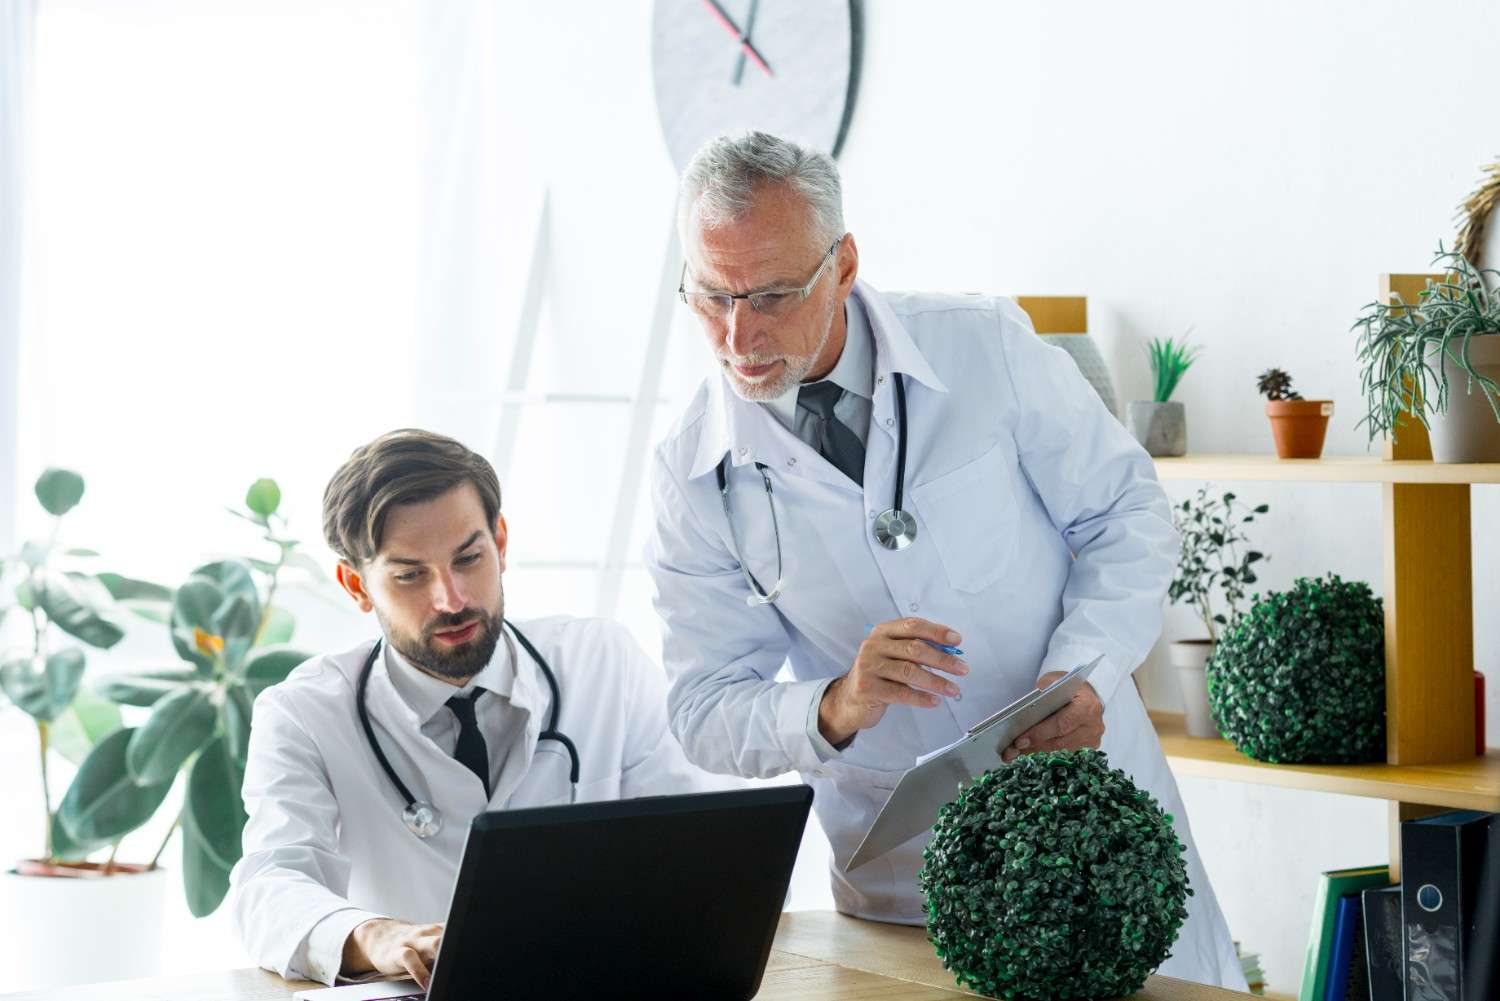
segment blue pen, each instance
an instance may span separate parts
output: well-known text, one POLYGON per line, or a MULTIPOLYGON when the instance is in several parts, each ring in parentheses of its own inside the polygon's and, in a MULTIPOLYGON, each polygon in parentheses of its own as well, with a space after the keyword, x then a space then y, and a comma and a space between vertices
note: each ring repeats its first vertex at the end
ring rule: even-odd
MULTIPOLYGON (((929 640, 922 641, 943 652, 953 656, 962 656, 964 651, 955 646, 939 643, 929 640)), ((874 626, 868 623, 866 628, 867 634, 873 630, 874 626)))

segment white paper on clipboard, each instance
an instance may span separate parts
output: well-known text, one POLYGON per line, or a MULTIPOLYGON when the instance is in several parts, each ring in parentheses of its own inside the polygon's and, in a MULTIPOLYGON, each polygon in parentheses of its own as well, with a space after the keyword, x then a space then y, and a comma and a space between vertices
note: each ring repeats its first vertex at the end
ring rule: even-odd
POLYGON ((934 825, 941 807, 954 799, 960 787, 984 772, 1002 764, 1001 752, 1023 733, 1067 705, 1103 657, 1097 658, 1072 670, 1046 688, 1034 690, 971 727, 967 734, 956 742, 921 757, 902 776, 861 843, 844 868, 848 872, 884 854, 934 825))

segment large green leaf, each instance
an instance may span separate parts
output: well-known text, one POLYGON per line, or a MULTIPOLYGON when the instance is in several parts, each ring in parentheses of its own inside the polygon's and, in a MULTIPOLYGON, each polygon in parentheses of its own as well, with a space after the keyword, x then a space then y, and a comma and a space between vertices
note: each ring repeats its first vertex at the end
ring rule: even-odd
POLYGON ((256 640, 256 646, 288 643, 291 639, 295 629, 295 617, 285 609, 278 607, 271 607, 266 615, 265 623, 256 640))
POLYGON ((225 644, 224 657, 226 665, 232 670, 238 666, 254 643, 260 622, 259 604, 254 604, 237 594, 221 607, 215 618, 215 633, 224 639, 225 644))
POLYGON ((246 685, 232 683, 226 689, 222 712, 224 734, 231 752, 239 763, 243 764, 247 758, 251 724, 252 720, 254 696, 246 685))
POLYGON ((116 601, 135 600, 146 600, 165 603, 171 601, 173 594, 172 589, 156 583, 127 577, 113 572, 102 572, 94 575, 116 601))
POLYGON ((251 511, 263 517, 267 517, 275 513, 281 501, 281 492, 277 484, 274 480, 266 478, 260 478, 248 490, 245 500, 246 507, 251 511))
POLYGON ((97 840, 89 842, 82 842, 74 838, 60 820, 60 814, 54 814, 51 819, 51 853, 53 858, 65 861, 82 861, 92 852, 110 843, 108 840, 97 840))
POLYGON ((60 804, 58 814, 70 837, 80 844, 104 844, 114 842, 147 821, 165 798, 172 785, 171 779, 151 785, 139 785, 132 778, 126 763, 126 753, 135 731, 122 727, 102 740, 86 758, 60 804))
POLYGON ((86 686, 80 688, 71 707, 54 722, 49 732, 49 746, 76 766, 81 765, 94 746, 123 725, 120 711, 114 703, 86 686))
POLYGON ((102 649, 110 648, 124 636, 124 629, 89 604, 78 585, 66 575, 41 570, 34 579, 36 605, 47 615, 49 621, 64 631, 90 645, 102 649))
POLYGON ((105 675, 92 683, 100 695, 114 703, 142 707, 150 707, 169 694, 201 679, 193 669, 171 668, 167 669, 105 675))
POLYGON ((230 870, 242 854, 241 840, 243 829, 248 819, 241 798, 243 769, 232 753, 227 741, 221 737, 210 742, 194 762, 189 775, 186 797, 186 811, 191 819, 191 825, 200 837, 204 849, 220 867, 230 870))
POLYGON ((53 653, 48 657, 42 671, 35 670, 30 656, 17 658, 0 665, 0 687, 17 706, 37 720, 50 723, 67 710, 76 695, 85 665, 84 653, 75 647, 53 653))
POLYGON ((218 717, 209 692, 201 688, 192 687, 179 689, 157 703, 146 723, 133 734, 126 758, 127 766, 135 781, 143 785, 170 781, 185 761, 208 741, 215 731, 218 717))
POLYGON ((174 646, 180 656, 196 666, 201 676, 212 676, 215 665, 215 657, 199 647, 196 638, 199 632, 208 636, 214 636, 214 616, 223 600, 223 594, 219 587, 211 580, 194 577, 177 589, 174 596, 171 617, 171 635, 174 646))
POLYGON ((35 493, 43 508, 53 515, 62 516, 78 504, 84 492, 84 480, 80 475, 72 471, 54 467, 46 469, 37 480, 35 486, 35 493))
POLYGON ((202 836, 194 829, 190 814, 185 814, 182 830, 184 887, 190 912, 196 917, 206 917, 216 909, 227 894, 229 886, 229 870, 219 865, 208 851, 202 836))
POLYGON ((236 596, 242 596, 258 608, 259 604, 259 595, 252 575, 249 569, 241 560, 221 560, 202 565, 191 572, 190 579, 206 579, 215 584, 223 594, 226 601, 236 596))
POLYGON ((298 665, 309 659, 310 655, 304 651, 286 645, 276 645, 256 648, 245 660, 240 675, 253 694, 257 695, 264 689, 280 682, 298 665))

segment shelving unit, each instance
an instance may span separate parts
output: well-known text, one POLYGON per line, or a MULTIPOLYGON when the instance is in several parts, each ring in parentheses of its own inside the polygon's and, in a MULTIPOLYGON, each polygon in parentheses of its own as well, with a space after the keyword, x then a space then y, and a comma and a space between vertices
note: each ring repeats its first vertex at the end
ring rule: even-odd
MULTIPOLYGON (((1330 482, 1379 484, 1383 495, 1382 533, 1386 654, 1387 749, 1386 764, 1347 766, 1270 765, 1250 760, 1223 741, 1187 738, 1177 716, 1152 714, 1167 757, 1177 773, 1388 799, 1392 876, 1399 879, 1400 821, 1446 808, 1500 809, 1500 750, 1474 756, 1471 484, 1500 484, 1500 463, 1433 464, 1429 436, 1421 423, 1411 418, 1397 442, 1385 444, 1382 457, 1334 456, 1313 460, 1281 460, 1272 455, 1196 455, 1155 460, 1159 478, 1167 480, 1330 482)), ((1381 275, 1381 300, 1414 303, 1430 275, 1381 275)))

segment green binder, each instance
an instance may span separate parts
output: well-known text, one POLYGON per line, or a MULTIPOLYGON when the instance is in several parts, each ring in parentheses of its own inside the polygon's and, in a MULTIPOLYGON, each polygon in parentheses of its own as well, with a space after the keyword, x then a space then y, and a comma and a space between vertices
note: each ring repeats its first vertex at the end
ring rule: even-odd
POLYGON ((1298 1001, 1323 1001, 1330 971, 1329 962, 1339 900, 1344 894, 1357 893, 1367 888, 1384 886, 1390 883, 1388 866, 1378 866, 1327 872, 1322 874, 1314 906, 1306 956, 1298 1001))

